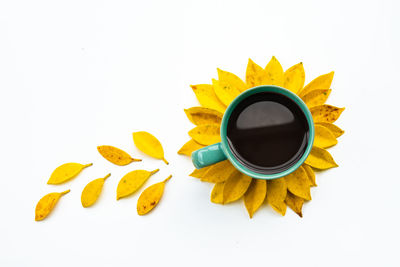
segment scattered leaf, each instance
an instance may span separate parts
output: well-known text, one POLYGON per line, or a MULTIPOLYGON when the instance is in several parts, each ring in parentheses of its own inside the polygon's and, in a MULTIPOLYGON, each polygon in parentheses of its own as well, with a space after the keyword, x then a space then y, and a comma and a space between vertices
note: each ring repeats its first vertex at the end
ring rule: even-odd
POLYGON ((40 199, 36 206, 35 213, 35 221, 40 221, 44 219, 48 216, 62 196, 70 192, 70 190, 66 190, 66 191, 59 193, 50 193, 46 195, 40 199))
POLYGON ((205 145, 211 145, 217 143, 221 141, 220 134, 220 126, 216 124, 211 124, 209 125, 201 125, 196 127, 190 131, 189 132, 189 136, 195 141, 200 144, 205 145))
POLYGON ((302 62, 301 62, 297 64, 289 68, 289 69, 285 71, 284 76, 284 83, 283 87, 291 91, 296 94, 303 88, 305 80, 305 74, 302 62))
POLYGON ((301 217, 302 217, 302 208, 305 200, 295 195, 290 192, 287 192, 287 196, 286 197, 285 202, 289 208, 290 208, 297 214, 301 217))
POLYGON ((249 59, 246 72, 246 82, 249 87, 253 87, 267 84, 267 74, 265 70, 250 59, 249 59))
POLYGON ((240 94, 239 90, 233 87, 232 87, 227 83, 222 81, 218 81, 212 78, 212 82, 215 93, 220 101, 225 105, 227 106, 240 94))
POLYGON ((121 198, 126 197, 132 194, 138 190, 150 177, 152 175, 158 172, 160 170, 158 169, 155 170, 150 172, 151 171, 141 170, 135 170, 126 174, 119 182, 117 189, 117 201, 121 198))
POLYGON ((92 181, 86 185, 82 192, 81 197, 81 202, 83 207, 89 207, 93 205, 97 200, 102 190, 105 180, 112 174, 108 174, 103 178, 99 178, 92 181))
POLYGON ((320 122, 315 124, 316 125, 321 125, 329 129, 333 134, 336 138, 337 138, 344 134, 344 131, 337 126, 331 123, 320 122))
POLYGON ((315 174, 312 168, 306 164, 302 164, 303 169, 306 171, 308 179, 309 179, 311 186, 317 186, 315 176, 315 174))
POLYGON ((321 125, 315 125, 315 136, 313 145, 322 148, 327 148, 333 146, 337 144, 337 141, 335 137, 331 131, 327 128, 321 125))
POLYGON ((302 99, 309 108, 320 105, 324 104, 328 98, 332 90, 330 89, 316 89, 312 91, 311 91, 302 97, 302 99))
POLYGON ((56 168, 51 175, 51 176, 48 181, 47 184, 52 184, 54 185, 63 183, 77 176, 83 169, 93 165, 92 163, 84 165, 83 164, 75 163, 66 163, 56 168))
POLYGON ((225 182, 225 184, 223 192, 223 203, 225 204, 230 203, 237 200, 242 197, 247 190, 250 185, 252 178, 236 170, 237 171, 233 172, 225 182))
POLYGON ((220 70, 222 69, 217 68, 218 74, 218 79, 223 82, 229 84, 231 87, 236 89, 240 91, 241 92, 245 91, 247 88, 247 86, 239 77, 232 73, 226 71, 220 70))
POLYGON ((310 187, 311 183, 309 179, 305 170, 300 166, 297 170, 291 173, 284 177, 285 178, 288 190, 295 195, 305 199, 307 200, 311 200, 310 187))
POLYGON ((136 146, 139 150, 148 155, 157 159, 161 159, 162 160, 168 165, 168 161, 164 158, 164 151, 162 146, 158 139, 149 133, 144 131, 139 131, 141 132, 134 132, 133 135, 133 139, 136 146))
POLYGON ((266 196, 267 188, 267 184, 266 180, 256 179, 252 179, 252 181, 249 187, 244 196, 244 202, 247 210, 249 214, 250 218, 252 218, 254 213, 257 211, 264 201, 266 196))
POLYGON ((331 155, 328 151, 322 148, 319 148, 314 146, 311 151, 305 162, 308 165, 314 168, 323 170, 335 167, 339 167, 338 166, 331 155))
POLYGON ((230 176, 232 173, 236 171, 236 168, 231 164, 229 160, 224 160, 224 161, 211 165, 209 169, 200 177, 202 181, 214 183, 218 183, 226 181, 230 176))
POLYGON ((287 193, 287 187, 286 182, 284 178, 280 178, 278 179, 268 180, 267 183, 267 193, 266 197, 268 202, 272 208, 283 216, 285 215, 286 211, 286 205, 285 201, 287 193))
POLYGON ((218 204, 223 204, 223 192, 225 184, 225 182, 220 182, 222 183, 216 183, 212 190, 210 198, 211 202, 218 204))
POLYGON ((97 147, 98 151, 104 158, 112 163, 120 166, 124 166, 130 164, 131 162, 138 161, 143 161, 140 159, 136 159, 132 158, 129 154, 122 150, 112 146, 108 146, 104 145, 105 146, 99 146, 97 147))
POLYGON ((192 139, 190 140, 184 144, 178 152, 178 154, 183 155, 185 155, 191 157, 192 152, 193 152, 201 148, 206 147, 203 145, 199 144, 192 139))
POLYGON ((266 84, 281 86, 285 85, 284 84, 284 74, 283 69, 280 63, 276 58, 277 57, 273 56, 270 61, 267 65, 265 69, 267 76, 266 80, 266 84))
POLYGON ((321 105, 310 108, 311 113, 315 124, 316 123, 322 122, 327 123, 332 123, 336 121, 338 119, 345 108, 340 108, 329 105, 323 104, 325 105, 321 105))
POLYGON ((164 192, 165 184, 167 181, 171 179, 172 175, 171 175, 163 181, 152 185, 143 191, 140 196, 137 203, 137 211, 139 215, 144 215, 151 211, 159 202, 164 192))
POLYGON ((224 113, 224 112, 226 108, 220 101, 217 97, 212 86, 213 85, 205 84, 201 84, 197 85, 190 85, 193 90, 200 104, 204 107, 216 110, 222 113, 224 113))
POLYGON ((184 110, 188 118, 192 123, 196 125, 211 124, 220 124, 222 119, 223 114, 218 111, 212 109, 201 107, 191 107, 193 108, 186 109, 184 110))
POLYGON ((310 92, 316 89, 330 89, 334 74, 333 70, 332 72, 322 75, 318 77, 313 80, 303 88, 304 89, 300 91, 299 96, 302 97, 309 93, 310 92))

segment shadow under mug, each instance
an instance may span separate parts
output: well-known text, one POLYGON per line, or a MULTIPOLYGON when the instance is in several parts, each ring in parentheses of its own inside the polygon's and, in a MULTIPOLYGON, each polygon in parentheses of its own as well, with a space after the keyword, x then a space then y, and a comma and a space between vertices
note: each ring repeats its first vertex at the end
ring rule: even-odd
POLYGON ((245 91, 236 97, 227 108, 222 119, 220 130, 221 142, 203 148, 195 151, 192 154, 192 161, 195 167, 198 169, 214 164, 227 159, 231 162, 236 169, 245 174, 253 178, 269 180, 279 178, 290 174, 302 165, 308 156, 312 148, 315 133, 314 132, 314 125, 311 113, 305 103, 295 94, 288 90, 278 86, 268 85, 263 85, 252 88, 245 91), (304 153, 294 165, 282 172, 270 174, 264 174, 255 172, 244 165, 236 158, 229 145, 227 139, 227 127, 230 116, 239 103, 251 95, 262 92, 269 92, 281 94, 289 98, 297 104, 303 112, 307 120, 309 131, 307 146, 304 153))

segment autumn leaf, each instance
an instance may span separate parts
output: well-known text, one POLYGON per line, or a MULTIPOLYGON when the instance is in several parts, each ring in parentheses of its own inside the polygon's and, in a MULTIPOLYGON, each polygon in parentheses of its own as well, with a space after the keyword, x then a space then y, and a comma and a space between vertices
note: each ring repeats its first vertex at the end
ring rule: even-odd
POLYGON ((186 109, 184 110, 188 118, 192 123, 196 125, 213 124, 220 124, 222 119, 223 114, 218 111, 212 109, 201 107, 191 107, 193 108, 186 109))
POLYGON ((316 89, 330 89, 334 74, 333 70, 332 72, 322 75, 318 77, 313 80, 303 88, 304 89, 300 91, 299 96, 302 97, 309 93, 310 92, 316 89))
POLYGON ((249 87, 253 87, 267 84, 268 79, 267 76, 267 72, 261 67, 255 63, 250 59, 249 59, 246 72, 246 82, 249 87))
POLYGON ((238 171, 234 171, 225 182, 224 188, 223 191, 223 203, 226 204, 237 200, 242 197, 247 190, 250 185, 252 178, 238 171))
POLYGON ((292 193, 295 195, 307 200, 311 200, 310 188, 311 184, 307 174, 305 170, 304 170, 302 166, 300 166, 297 170, 284 177, 287 185, 287 189, 292 193))
POLYGON ((224 112, 226 108, 220 101, 217 97, 215 93, 212 85, 206 84, 201 84, 197 85, 191 85, 192 88, 199 102, 203 107, 213 109, 218 111, 222 113, 224 113, 224 112))
POLYGON ((228 161, 230 160, 225 160, 223 161, 210 166, 210 168, 200 177, 202 181, 214 183, 218 183, 226 181, 230 176, 232 173, 237 171, 235 167, 228 161))
POLYGON ((299 63, 295 65, 286 70, 284 74, 284 82, 283 87, 291 91, 296 94, 303 88, 305 80, 305 74, 304 70, 303 65, 302 63, 299 63))
POLYGON ((267 76, 266 80, 266 84, 281 86, 285 85, 284 84, 284 74, 283 69, 281 65, 277 59, 273 56, 270 61, 267 65, 265 69, 267 76))
POLYGON ((258 179, 253 179, 249 187, 244 196, 244 202, 247 210, 249 214, 250 218, 252 218, 254 214, 260 207, 264 201, 264 200, 266 196, 267 188, 267 184, 266 180, 258 179))
POLYGON ((247 86, 239 77, 232 73, 226 71, 220 70, 222 69, 217 68, 218 73, 218 77, 219 81, 221 81, 227 84, 231 87, 236 89, 241 92, 245 91, 247 88, 247 86))
POLYGON ((181 148, 178 152, 178 154, 185 155, 191 157, 192 152, 193 152, 201 148, 205 147, 205 146, 198 143, 192 139, 191 139, 181 147, 181 148))
POLYGON ((315 107, 310 108, 310 111, 312 115, 315 124, 316 123, 321 123, 319 122, 328 123, 332 123, 336 121, 344 110, 344 108, 340 108, 324 104, 326 105, 313 106, 315 107))
POLYGON ((283 216, 285 215, 287 206, 286 205, 285 201, 287 193, 287 186, 286 182, 284 178, 280 178, 278 179, 268 180, 267 183, 267 193, 266 197, 269 204, 272 208, 283 216))
POLYGON ((323 170, 335 167, 339 167, 338 166, 331 155, 328 151, 322 148, 319 148, 314 146, 311 151, 309 155, 305 161, 306 164, 314 168, 323 170))
POLYGON ((287 196, 286 197, 285 202, 289 208, 290 208, 297 214, 301 217, 303 217, 302 212, 302 208, 304 203, 304 199, 295 195, 290 192, 287 192, 287 196))
POLYGON ((321 125, 315 125, 315 136, 313 145, 322 148, 327 148, 333 146, 337 144, 337 140, 333 133, 327 128, 321 125))
POLYGON ((312 91, 311 91, 302 97, 302 99, 309 108, 320 105, 324 104, 328 98, 332 90, 330 89, 316 89, 312 91))
POLYGON ((220 134, 220 126, 216 124, 211 124, 209 125, 201 125, 196 127, 190 131, 189 132, 189 136, 195 141, 200 144, 205 146, 210 145, 217 143, 221 141, 220 134))

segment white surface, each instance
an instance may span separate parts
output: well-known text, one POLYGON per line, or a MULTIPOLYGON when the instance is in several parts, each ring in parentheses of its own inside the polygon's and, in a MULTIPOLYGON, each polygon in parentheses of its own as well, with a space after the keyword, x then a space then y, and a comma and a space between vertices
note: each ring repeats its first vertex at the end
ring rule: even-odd
POLYGON ((0 196, 1 209, 0 234, 0 266, 228 266, 400 266, 398 257, 400 188, 399 166, 399 72, 400 22, 398 1, 197 1, 1 1, 0 8, 1 163, 0 196), (264 67, 272 55, 276 56, 285 68, 303 60, 308 80, 335 69, 334 88, 328 103, 347 107, 337 124, 347 131, 338 145, 330 150, 340 167, 317 176, 318 187, 311 190, 313 200, 304 206, 304 218, 300 218, 289 210, 284 218, 265 205, 250 221, 241 202, 223 207, 210 203, 209 194, 212 186, 187 176, 192 169, 190 160, 175 153, 188 138, 187 132, 192 126, 185 117, 183 108, 198 105, 188 84, 207 83, 216 75, 217 66, 244 77, 248 57, 264 67), (150 170, 158 167, 162 170, 147 182, 146 187, 173 174, 160 205, 149 216, 139 217, 136 213, 137 195, 115 202, 115 188, 122 175, 131 170, 141 168, 150 170), (137 130, 146 130, 156 135, 164 145, 170 166, 141 154, 133 145, 131 133, 137 130), (47 179, 56 166, 70 161, 95 163, 74 180, 62 186, 46 186, 47 179), (99 156, 95 147, 102 144, 116 145, 145 160, 125 167, 114 166, 99 156), (80 194, 86 182, 112 172, 97 205, 87 210, 80 206, 80 194), (72 189, 59 203, 51 216, 43 222, 34 222, 34 207, 44 193, 72 189))

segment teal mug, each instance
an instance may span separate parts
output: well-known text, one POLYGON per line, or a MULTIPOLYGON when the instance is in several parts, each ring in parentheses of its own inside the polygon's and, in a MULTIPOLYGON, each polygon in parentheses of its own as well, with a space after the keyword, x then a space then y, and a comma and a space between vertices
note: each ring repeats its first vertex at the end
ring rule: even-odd
POLYGON ((222 142, 207 146, 192 153, 192 161, 195 167, 199 169, 219 162, 228 159, 237 170, 253 178, 269 180, 279 178, 290 174, 302 165, 311 151, 314 139, 314 125, 311 113, 305 103, 295 94, 288 90, 278 86, 268 85, 263 86, 259 86, 246 90, 235 98, 227 108, 221 121, 220 132, 221 141, 222 142), (260 93, 271 93, 283 95, 290 99, 301 111, 304 115, 305 119, 305 123, 308 127, 308 133, 306 137, 307 141, 302 155, 299 155, 290 166, 280 171, 273 173, 265 173, 249 168, 235 153, 229 143, 227 136, 227 129, 230 117, 240 103, 241 103, 250 96, 260 93))

